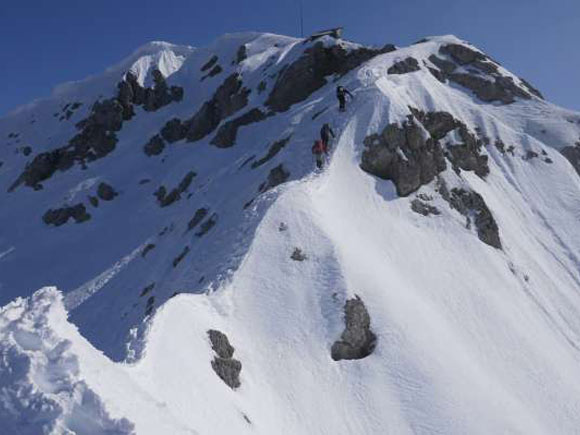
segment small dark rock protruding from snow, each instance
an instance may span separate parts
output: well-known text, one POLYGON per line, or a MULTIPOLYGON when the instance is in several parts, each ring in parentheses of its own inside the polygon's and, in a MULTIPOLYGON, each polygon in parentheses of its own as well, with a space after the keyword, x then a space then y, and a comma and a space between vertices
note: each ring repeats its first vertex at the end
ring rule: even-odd
POLYGON ((186 246, 180 254, 173 260, 172 264, 174 268, 182 261, 189 252, 190 250, 189 246, 186 246))
POLYGON ((140 296, 141 297, 145 296, 146 295, 152 291, 155 286, 155 284, 154 282, 148 285, 141 291, 140 296))
POLYGON ((47 225, 51 225, 59 226, 67 223, 70 218, 73 218, 76 223, 81 223, 87 221, 91 218, 91 214, 87 213, 85 205, 80 203, 73 206, 56 209, 49 209, 43 216, 43 220, 47 225))
POLYGON ((270 189, 271 189, 283 183, 289 179, 290 173, 283 167, 282 163, 271 170, 268 176, 268 180, 261 184, 259 189, 260 193, 263 193, 270 189))
POLYGON ((198 237, 202 237, 203 236, 211 230, 216 224, 218 219, 218 215, 214 212, 210 217, 210 218, 203 222, 200 226, 200 229, 194 234, 198 237))
POLYGON ((295 261, 301 262, 306 260, 307 258, 306 254, 299 248, 295 248, 293 252, 292 253, 290 258, 295 261))
POLYGON ((411 201, 411 209, 415 212, 424 216, 433 215, 440 215, 441 213, 438 208, 422 201, 416 198, 411 201))
POLYGON ((154 193, 161 207, 165 207, 172 204, 181 198, 181 194, 185 192, 189 187, 194 178, 197 174, 193 171, 189 171, 180 182, 178 186, 167 193, 167 189, 163 185, 158 188, 154 193))
POLYGON ((291 135, 275 142, 271 145, 266 155, 263 157, 257 160, 252 163, 251 168, 254 169, 262 165, 271 159, 287 145, 291 137, 291 135))
POLYGON ((228 337, 220 331, 211 329, 207 331, 212 348, 215 353, 214 359, 212 360, 211 365, 214 371, 223 382, 231 388, 234 389, 238 388, 241 384, 239 378, 242 367, 241 362, 233 357, 235 351, 234 347, 230 344, 228 337))
POLYGON ((371 330, 370 325, 371 320, 368 312, 363 302, 359 296, 346 301, 344 308, 344 314, 345 328, 340 337, 331 347, 331 358, 336 361, 362 359, 370 355, 376 347, 377 337, 371 330))
POLYGON ((144 259, 149 252, 149 251, 153 250, 156 246, 155 244, 149 243, 143 249, 141 253, 141 255, 144 259))
POLYGON ((188 223, 187 230, 188 231, 189 231, 196 227, 206 216, 209 210, 206 208, 199 208, 195 213, 194 215, 188 223))
POLYGON ((110 201, 114 199, 118 194, 114 189, 114 188, 105 182, 101 182, 98 186, 97 191, 97 196, 104 201, 110 201))
POLYGON ((218 57, 217 55, 213 55, 201 68, 201 71, 204 72, 208 70, 214 66, 217 62, 218 61, 218 57))
POLYGON ((147 156, 158 155, 162 152, 165 147, 165 142, 160 135, 154 135, 144 147, 144 151, 147 156))

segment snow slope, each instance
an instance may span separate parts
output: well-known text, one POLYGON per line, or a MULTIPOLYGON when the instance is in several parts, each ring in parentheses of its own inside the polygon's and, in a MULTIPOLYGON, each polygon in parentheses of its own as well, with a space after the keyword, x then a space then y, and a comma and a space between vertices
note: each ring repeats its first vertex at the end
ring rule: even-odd
MULTIPOLYGON (((222 37, 211 47, 193 50, 168 80, 184 86, 184 100, 153 113, 140 113, 120 134, 118 150, 88 167, 54 175, 39 193, 24 187, 3 197, 11 210, 0 215, 1 225, 15 230, 1 237, 0 274, 4 301, 55 281, 65 294, 47 288, 5 306, 0 314, 0 349, 3 354, 1 423, 27 434, 23 421, 35 421, 32 431, 87 433, 340 433, 480 433, 573 434, 580 425, 580 320, 580 231, 580 177, 559 151, 580 137, 579 115, 534 97, 505 105, 483 102, 463 87, 439 81, 425 68, 399 76, 386 72, 393 64, 412 55, 421 65, 444 44, 465 43, 451 36, 430 38, 426 42, 376 56, 339 79, 356 96, 345 114, 337 113, 332 82, 284 112, 239 129, 235 147, 210 147, 208 138, 194 144, 172 143, 157 160, 141 154, 141 145, 171 117, 184 117, 211 95, 222 79, 199 80, 199 68, 216 52, 223 67, 238 69, 253 90, 262 79, 265 64, 276 69, 296 60, 306 47, 298 40, 273 35, 245 34, 222 37), (483 152, 488 156, 489 176, 447 168, 440 176, 448 185, 472 189, 481 195, 497 222, 502 250, 483 243, 461 214, 446 203, 435 180, 407 197, 398 196, 393 182, 379 179, 359 169, 365 138, 392 123, 403 123, 411 107, 427 112, 444 111, 491 139, 483 152), (329 350, 344 328, 344 304, 356 295, 365 303, 378 346, 365 359, 333 361, 329 350), (60 197, 88 192, 102 178, 120 190, 119 199, 98 206, 89 222, 47 228, 38 217, 60 197), (231 389, 212 371, 213 350, 207 332, 212 328, 226 333, 242 366, 239 388, 231 389), (187 196, 168 208, 158 208, 144 178, 173 187, 192 166, 198 174, 187 196), (309 147, 322 122, 330 122, 337 133, 332 160, 322 173, 313 173, 309 147), (218 212, 218 224, 200 239, 184 230, 194 211, 203 204, 218 212), (291 172, 289 181, 253 199, 269 170, 281 163, 291 172), (272 143, 291 134, 290 143, 271 160, 253 170, 242 164, 253 155, 264 156, 272 143), (410 202, 425 197, 441 214, 424 216, 412 211, 410 202), (241 43, 248 46, 248 58, 238 65, 228 65, 241 43), (186 244, 192 248, 177 268, 170 263, 186 244), (157 308, 144 317, 145 304, 152 294, 157 308), (515 148, 509 154, 492 145, 496 139, 515 148), (297 247, 308 257, 303 262, 290 259, 297 247), (145 258, 140 253, 149 242, 157 245, 145 258), (143 298, 138 296, 150 281, 156 284, 143 298), (66 322, 65 301, 76 326, 66 322), (174 228, 160 237, 162 227, 174 228)), ((11 184, 22 165, 12 154, 0 171, 2 186, 11 184)), ((34 112, 25 108, 0 124, 2 135, 34 112)), ((265 95, 252 91, 248 108, 264 103, 265 95)), ((64 137, 71 132, 57 125, 51 127, 64 137)))

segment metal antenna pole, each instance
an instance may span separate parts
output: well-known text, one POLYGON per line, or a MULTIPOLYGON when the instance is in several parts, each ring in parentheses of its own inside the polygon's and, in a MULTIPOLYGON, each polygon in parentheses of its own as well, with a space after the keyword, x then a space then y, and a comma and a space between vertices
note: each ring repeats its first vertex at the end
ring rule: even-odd
POLYGON ((301 37, 304 37, 303 18, 303 1, 301 0, 299 0, 299 4, 300 20, 300 27, 301 37))

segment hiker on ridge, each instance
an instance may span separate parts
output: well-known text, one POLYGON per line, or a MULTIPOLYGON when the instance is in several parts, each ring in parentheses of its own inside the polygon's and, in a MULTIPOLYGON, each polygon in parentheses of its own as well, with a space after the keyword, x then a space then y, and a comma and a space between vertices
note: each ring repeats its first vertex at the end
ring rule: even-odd
POLYGON ((331 137, 335 139, 335 135, 333 131, 328 123, 325 123, 322 127, 320 131, 320 136, 322 141, 326 146, 328 148, 330 141, 331 137))
POLYGON ((327 144, 320 140, 316 140, 312 148, 312 152, 315 157, 317 169, 322 169, 327 157, 328 149, 327 144))
POLYGON ((354 98, 352 94, 345 88, 343 86, 339 85, 336 89, 336 94, 339 101, 339 111, 343 112, 345 111, 346 99, 347 94, 351 99, 351 100, 354 98))

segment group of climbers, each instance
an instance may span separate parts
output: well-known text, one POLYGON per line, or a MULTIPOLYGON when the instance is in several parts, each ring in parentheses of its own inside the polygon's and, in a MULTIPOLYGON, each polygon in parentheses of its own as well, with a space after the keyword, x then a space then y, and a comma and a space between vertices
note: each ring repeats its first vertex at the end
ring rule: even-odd
MULTIPOLYGON (((331 138, 335 138, 335 134, 329 124, 325 123, 321 128, 320 133, 320 139, 315 141, 314 145, 312 147, 312 152, 315 157, 316 163, 316 167, 321 170, 324 165, 329 151, 331 138)), ((345 88, 339 85, 336 89, 336 95, 339 102, 339 111, 344 112, 346 108, 346 97, 349 96, 351 100, 355 97, 345 88)))

